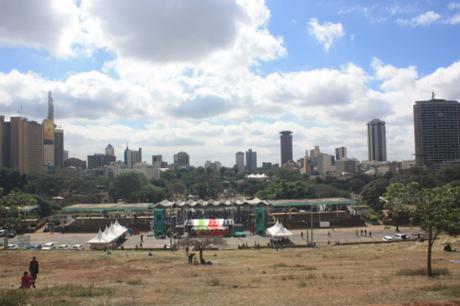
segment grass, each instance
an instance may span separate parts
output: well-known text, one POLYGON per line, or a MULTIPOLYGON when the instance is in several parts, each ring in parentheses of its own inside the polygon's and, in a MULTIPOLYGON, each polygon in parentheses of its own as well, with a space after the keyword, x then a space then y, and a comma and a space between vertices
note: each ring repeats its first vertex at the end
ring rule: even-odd
MULTIPOLYGON (((401 269, 397 271, 397 275, 400 276, 426 276, 428 271, 424 268, 418 268, 416 269, 401 269)), ((450 275, 450 273, 448 269, 444 268, 432 268, 433 277, 434 276, 441 276, 450 275)))
POLYGON ((458 265, 449 261, 457 254, 443 252, 441 246, 433 252, 435 272, 446 277, 430 278, 424 276, 425 270, 420 268, 425 263, 426 245, 419 243, 375 245, 362 245, 307 249, 285 249, 280 252, 264 249, 259 250, 219 251, 215 257, 211 251, 205 255, 213 261, 213 266, 187 265, 183 252, 157 252, 151 257, 141 252, 131 252, 127 258, 124 251, 114 251, 110 256, 88 251, 76 253, 52 252, 0 252, 0 305, 150 305, 204 305, 212 301, 212 305, 275 305, 390 305, 411 304, 424 305, 435 301, 446 305, 453 302, 460 303, 460 297, 458 265), (10 290, 17 287, 19 271, 23 271, 32 256, 37 256, 42 268, 37 283, 37 290, 10 290))

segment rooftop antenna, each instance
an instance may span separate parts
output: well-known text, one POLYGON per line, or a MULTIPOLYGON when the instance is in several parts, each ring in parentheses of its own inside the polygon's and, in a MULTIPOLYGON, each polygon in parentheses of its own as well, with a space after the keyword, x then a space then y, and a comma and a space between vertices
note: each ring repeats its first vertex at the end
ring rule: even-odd
POLYGON ((435 98, 435 93, 436 92, 432 91, 432 100, 436 99, 435 98))

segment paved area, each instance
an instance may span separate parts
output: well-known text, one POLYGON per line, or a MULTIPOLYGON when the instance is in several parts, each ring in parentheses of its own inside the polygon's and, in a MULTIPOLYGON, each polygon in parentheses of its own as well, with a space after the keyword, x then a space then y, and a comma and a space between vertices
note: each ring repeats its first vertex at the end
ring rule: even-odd
MULTIPOLYGON (((337 240, 341 243, 350 242, 381 241, 383 236, 395 234, 395 227, 373 226, 353 228, 324 229, 313 229, 313 241, 320 246, 330 243, 334 245, 337 240), (367 233, 371 232, 373 236, 361 236, 361 230, 366 230, 367 233)), ((51 233, 35 232, 37 233, 28 234, 31 244, 43 244, 49 242, 55 242, 56 245, 63 244, 67 244, 72 245, 77 244, 81 244, 87 247, 86 241, 95 236, 95 233, 51 233)), ((263 246, 269 242, 269 238, 250 234, 248 231, 246 238, 224 238, 225 245, 220 248, 236 249, 239 245, 246 244, 253 247, 256 244, 263 246)), ((144 237, 143 248, 162 248, 170 243, 170 239, 156 239, 151 232, 145 232, 141 233, 144 237)), ((293 234, 291 241, 298 245, 305 245, 307 242, 306 230, 292 230, 293 234), (300 236, 303 231, 303 238, 300 236)), ((140 245, 140 235, 135 235, 128 238, 124 245, 125 248, 133 248, 140 245)), ((421 232, 418 227, 401 227, 399 232, 411 235, 421 232)), ((9 243, 18 243, 18 237, 9 240, 9 243)))

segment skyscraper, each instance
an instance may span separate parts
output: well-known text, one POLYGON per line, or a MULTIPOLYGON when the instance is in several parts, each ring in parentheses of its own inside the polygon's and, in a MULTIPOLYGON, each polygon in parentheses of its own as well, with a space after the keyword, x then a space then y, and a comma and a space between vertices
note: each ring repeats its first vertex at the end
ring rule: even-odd
POLYGON ((367 124, 368 130, 368 157, 369 161, 386 161, 387 158, 386 153, 386 139, 385 122, 378 119, 374 119, 367 124))
POLYGON ((251 149, 250 148, 247 152, 246 150, 246 169, 248 173, 256 173, 257 169, 257 153, 251 149))
POLYGON ((27 138, 28 130, 27 119, 22 117, 11 117, 10 120, 10 162, 9 167, 18 169, 22 173, 26 173, 26 165, 27 153, 26 149, 28 137, 27 138))
POLYGON ((139 148, 138 151, 134 151, 129 149, 128 146, 127 146, 124 153, 124 162, 128 167, 129 168, 133 168, 133 166, 137 163, 142 162, 142 148, 139 148))
POLYGON ((280 140, 281 160, 281 166, 289 161, 292 161, 293 159, 292 137, 292 132, 290 131, 281 131, 280 134, 280 140))
POLYGON ((336 161, 343 159, 347 157, 347 151, 346 147, 342 146, 335 149, 335 153, 336 161))
POLYGON ((34 121, 30 121, 32 122, 28 122, 27 159, 26 173, 36 173, 40 172, 43 168, 43 138, 42 125, 34 121))
POLYGON ((238 173, 239 171, 240 173, 245 171, 245 167, 244 154, 243 152, 237 152, 235 156, 236 159, 235 164, 238 169, 238 173))
POLYGON ((114 147, 110 144, 108 144, 105 149, 105 155, 114 156, 114 147))
POLYGON ((42 125, 43 135, 44 155, 44 165, 50 166, 54 166, 55 161, 54 140, 54 122, 49 119, 44 119, 42 125))
POLYGON ((61 129, 55 129, 54 132, 54 165, 58 168, 62 168, 64 165, 64 131, 61 129))
POLYGON ((51 92, 50 90, 48 93, 48 119, 54 122, 54 103, 51 92))
POLYGON ((6 122, 4 116, 0 116, 0 167, 8 167, 10 163, 9 159, 10 135, 10 122, 6 122))
POLYGON ((162 162, 163 164, 162 155, 152 155, 152 164, 154 168, 162 168, 162 162))
POLYGON ((190 160, 189 155, 185 152, 180 152, 176 154, 174 154, 174 164, 177 169, 188 169, 190 166, 190 160))
POLYGON ((413 107, 414 115, 415 151, 416 165, 420 167, 425 166, 437 171, 444 162, 460 159, 460 102, 452 100, 435 99, 433 93, 432 99, 425 101, 416 101, 413 107))

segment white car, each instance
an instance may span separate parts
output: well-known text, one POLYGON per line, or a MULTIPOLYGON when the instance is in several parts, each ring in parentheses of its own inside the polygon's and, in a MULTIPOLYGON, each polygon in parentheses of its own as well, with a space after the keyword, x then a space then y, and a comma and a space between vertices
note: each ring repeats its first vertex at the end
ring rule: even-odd
POLYGON ((62 244, 58 246, 58 250, 66 250, 70 249, 70 246, 66 244, 62 244))
POLYGON ((79 250, 77 251, 84 250, 84 246, 80 244, 76 244, 72 246, 73 251, 74 250, 79 250))
POLYGON ((381 239, 384 241, 390 241, 401 240, 405 240, 409 238, 408 235, 400 233, 390 236, 385 236, 381 239))
POLYGON ((20 247, 16 244, 8 244, 8 249, 15 250, 16 250, 20 247))
POLYGON ((55 249, 55 243, 53 242, 47 242, 49 243, 45 243, 42 247, 41 249, 44 250, 51 250, 55 249))

